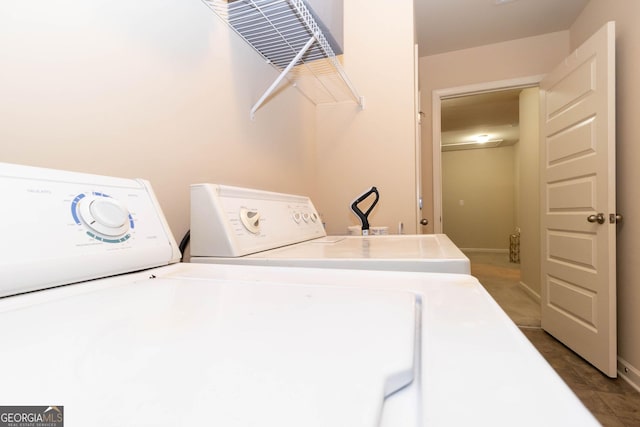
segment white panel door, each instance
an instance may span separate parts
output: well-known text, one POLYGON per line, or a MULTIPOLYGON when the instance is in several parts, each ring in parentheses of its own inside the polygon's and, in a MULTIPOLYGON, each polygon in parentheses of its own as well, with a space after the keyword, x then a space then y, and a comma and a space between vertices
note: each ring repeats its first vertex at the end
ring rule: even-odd
POLYGON ((541 232, 542 328, 551 334, 610 377, 616 377, 617 338, 616 333, 616 278, 615 95, 615 26, 613 22, 607 24, 568 57, 541 82, 541 232))

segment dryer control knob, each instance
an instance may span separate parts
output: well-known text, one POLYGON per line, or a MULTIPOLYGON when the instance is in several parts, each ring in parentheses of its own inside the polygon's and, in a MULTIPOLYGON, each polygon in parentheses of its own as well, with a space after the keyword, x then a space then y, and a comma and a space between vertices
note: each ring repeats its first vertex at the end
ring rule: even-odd
POLYGON ((82 201, 80 205, 79 214, 85 224, 93 230, 103 235, 110 236, 121 236, 129 230, 129 213, 126 207, 117 200, 110 197, 92 197, 82 201))
POLYGON ((260 213, 256 210, 252 210, 245 208, 240 208, 240 219, 244 227, 250 232, 254 234, 259 233, 260 229, 260 213))

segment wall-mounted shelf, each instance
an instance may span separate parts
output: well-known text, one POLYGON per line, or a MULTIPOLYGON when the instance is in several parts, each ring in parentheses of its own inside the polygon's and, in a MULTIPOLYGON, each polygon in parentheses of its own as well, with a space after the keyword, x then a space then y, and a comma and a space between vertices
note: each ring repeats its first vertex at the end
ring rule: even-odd
POLYGON ((341 64, 312 14, 302 0, 201 0, 208 6, 272 65, 281 72, 278 77, 251 109, 251 117, 282 81, 285 77, 304 95, 315 104, 340 102, 352 100, 363 107, 363 100, 349 80, 341 64))

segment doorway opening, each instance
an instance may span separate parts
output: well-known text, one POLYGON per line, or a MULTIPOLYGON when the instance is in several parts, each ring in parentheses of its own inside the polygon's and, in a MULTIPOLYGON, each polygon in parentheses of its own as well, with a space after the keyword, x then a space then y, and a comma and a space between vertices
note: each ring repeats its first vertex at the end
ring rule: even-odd
MULTIPOLYGON (((539 126, 538 113, 538 85, 543 76, 532 77, 438 90, 434 91, 432 100, 433 132, 433 173, 434 233, 445 233, 447 218, 443 213, 443 147, 446 143, 447 135, 443 133, 442 122, 442 108, 448 101, 476 95, 499 96, 494 93, 526 92, 528 109, 535 111, 535 116, 526 123, 519 123, 518 142, 504 147, 504 151, 515 150, 508 155, 514 157, 513 168, 516 172, 511 184, 515 186, 512 198, 515 219, 509 221, 503 231, 496 238, 502 241, 502 247, 508 249, 510 234, 519 229, 526 244, 520 245, 521 275, 520 286, 536 300, 540 302, 540 294, 534 290, 540 279, 539 181, 538 176, 539 143, 538 130, 539 126), (527 140, 524 145, 521 136, 523 131, 527 133, 527 140)), ((464 233, 479 233, 487 228, 485 222, 481 221, 464 233)), ((467 199, 453 196, 453 202, 460 208, 469 207, 467 199)), ((450 152, 445 151, 446 155, 453 153, 463 154, 463 150, 450 152)), ((492 150, 466 150, 486 153, 492 150)), ((460 246, 464 248, 464 242, 459 242, 460 246)))
POLYGON ((507 239, 517 227, 517 200, 519 160, 517 156, 518 144, 520 138, 519 123, 519 100, 522 89, 517 88, 442 99, 441 107, 442 223, 443 231, 457 246, 466 251, 508 253, 507 239))
POLYGON ((530 87, 537 87, 542 79, 542 75, 501 81, 481 83, 474 85, 464 86, 434 90, 432 96, 432 162, 433 178, 433 203, 434 233, 442 233, 442 172, 441 153, 442 147, 441 143, 442 139, 441 125, 442 109, 442 101, 446 99, 512 89, 522 89, 530 87))

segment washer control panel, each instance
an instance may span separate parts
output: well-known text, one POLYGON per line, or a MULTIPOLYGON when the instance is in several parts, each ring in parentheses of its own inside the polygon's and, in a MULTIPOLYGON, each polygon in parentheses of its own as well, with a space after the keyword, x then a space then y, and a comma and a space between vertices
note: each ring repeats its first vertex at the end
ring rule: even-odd
POLYGON ((193 184, 191 188, 191 256, 209 256, 232 257, 245 255, 326 236, 320 216, 308 197, 214 184, 193 184))
POLYGON ((4 241, 0 248, 0 296, 9 295, 163 265, 180 260, 177 246, 149 183, 143 180, 118 178, 0 163, 0 192, 5 200, 0 206, 0 232, 4 241))

